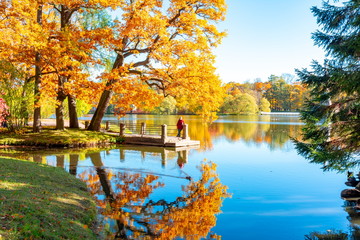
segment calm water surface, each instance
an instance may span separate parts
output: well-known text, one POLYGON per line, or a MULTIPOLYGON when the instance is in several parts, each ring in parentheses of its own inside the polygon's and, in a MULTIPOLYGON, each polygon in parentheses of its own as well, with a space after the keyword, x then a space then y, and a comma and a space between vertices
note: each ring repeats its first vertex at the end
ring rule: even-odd
MULTIPOLYGON (((87 181, 88 187, 96 197, 107 237, 112 240, 115 235, 122 238, 144 239, 149 236, 188 238, 220 236, 224 239, 303 239, 306 234, 315 231, 340 230, 349 231, 351 221, 339 193, 345 188, 346 175, 334 172, 323 172, 320 165, 310 163, 298 154, 288 136, 298 136, 302 124, 296 116, 231 116, 221 117, 210 126, 204 125, 197 116, 183 116, 188 126, 191 139, 202 141, 200 147, 180 150, 138 146, 122 146, 101 151, 93 150, 49 153, 38 156, 33 153, 28 153, 34 160, 65 168, 69 172, 87 181), (225 186, 232 197, 226 197, 223 190, 225 186), (210 168, 211 162, 217 165, 216 170, 210 168), (199 167, 202 163, 206 166, 202 173, 199 167), (218 178, 221 182, 217 183, 211 181, 218 178)), ((148 126, 162 124, 175 125, 177 116, 129 115, 120 120, 129 123, 137 123, 146 122, 148 126)), ((114 117, 104 119, 119 123, 114 117)))

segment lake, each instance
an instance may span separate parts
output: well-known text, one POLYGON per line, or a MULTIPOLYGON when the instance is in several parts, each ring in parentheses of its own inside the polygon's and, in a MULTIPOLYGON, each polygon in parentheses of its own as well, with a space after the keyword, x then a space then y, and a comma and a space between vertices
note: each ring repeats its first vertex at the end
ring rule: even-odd
MULTIPOLYGON (((322 165, 312 163, 298 155, 289 137, 298 137, 303 125, 297 116, 221 116, 211 125, 204 124, 199 117, 186 115, 182 117, 188 125, 190 138, 201 142, 199 147, 178 149, 153 147, 121 145, 117 147, 100 150, 95 149, 79 150, 58 150, 50 152, 27 152, 26 156, 34 161, 65 168, 69 172, 86 181, 89 189, 96 197, 105 238, 150 239, 156 237, 164 239, 191 239, 220 237, 224 239, 305 239, 305 235, 315 231, 325 232, 335 230, 349 231, 351 222, 355 223, 356 217, 350 217, 351 212, 340 197, 341 190, 345 189, 346 174, 322 170, 322 165)), ((164 124, 175 125, 179 116, 127 115, 119 121, 134 124, 146 122, 147 126, 164 124)), ((104 119, 118 125, 119 120, 110 116, 104 119)))

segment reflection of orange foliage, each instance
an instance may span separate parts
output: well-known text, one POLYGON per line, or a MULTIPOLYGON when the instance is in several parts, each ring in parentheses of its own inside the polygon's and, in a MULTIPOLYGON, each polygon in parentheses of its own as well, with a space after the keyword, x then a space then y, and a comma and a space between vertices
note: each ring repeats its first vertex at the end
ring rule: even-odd
POLYGON ((227 187, 221 184, 216 172, 216 165, 212 163, 210 164, 201 164, 202 177, 199 181, 190 183, 185 189, 186 207, 179 209, 173 208, 156 226, 156 231, 163 231, 159 239, 173 239, 177 237, 187 237, 193 239, 199 239, 207 236, 210 230, 216 223, 216 214, 220 213, 220 207, 224 198, 229 196, 226 192, 227 187))
POLYGON ((262 136, 258 135, 255 137, 255 142, 259 143, 263 142, 263 140, 262 136))
POLYGON ((271 136, 267 135, 268 136, 265 136, 264 140, 266 141, 264 142, 270 143, 272 139, 271 136))
POLYGON ((212 149, 213 147, 212 139, 210 133, 209 128, 209 124, 202 122, 193 122, 189 127, 189 134, 192 140, 193 139, 200 140, 201 145, 201 149, 204 150, 212 149))
POLYGON ((101 213, 106 217, 115 220, 117 223, 116 233, 111 233, 109 237, 119 236, 128 237, 132 239, 173 239, 178 237, 185 238, 198 239, 206 237, 209 233, 211 228, 215 226, 216 222, 216 214, 220 213, 220 209, 223 199, 229 196, 226 191, 227 187, 221 184, 216 172, 216 165, 212 163, 204 163, 199 167, 202 174, 200 180, 195 182, 191 182, 185 187, 183 196, 177 197, 175 201, 169 202, 166 200, 153 201, 148 199, 153 191, 157 188, 164 185, 158 181, 158 176, 150 175, 133 174, 128 172, 119 173, 110 178, 108 177, 108 173, 101 168, 97 168, 97 177, 94 172, 82 173, 81 178, 86 181, 93 195, 97 195, 105 192, 106 198, 97 198, 98 206, 102 209, 101 213))

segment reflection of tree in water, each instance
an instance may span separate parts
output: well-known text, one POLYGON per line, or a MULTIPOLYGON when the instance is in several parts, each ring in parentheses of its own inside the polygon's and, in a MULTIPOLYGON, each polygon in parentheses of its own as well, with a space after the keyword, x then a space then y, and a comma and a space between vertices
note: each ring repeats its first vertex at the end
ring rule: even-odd
MULTIPOLYGON (((264 115, 240 115, 236 116, 225 116, 223 121, 218 121, 211 124, 207 124, 197 118, 193 118, 190 116, 185 116, 185 123, 189 124, 188 131, 191 139, 200 141, 200 150, 207 150, 213 148, 213 138, 225 136, 229 141, 237 141, 241 140, 247 143, 255 144, 266 143, 270 146, 271 149, 283 148, 286 143, 290 140, 290 136, 295 137, 300 134, 301 126, 295 124, 299 123, 299 119, 295 117, 283 117, 264 115), (286 120, 289 124, 283 124, 286 120)), ((154 125, 159 126, 163 124, 168 124, 168 128, 171 129, 175 128, 174 124, 178 121, 178 116, 166 116, 165 118, 157 116, 148 116, 146 118, 139 118, 139 116, 133 116, 134 120, 124 120, 125 123, 138 124, 145 121, 147 125, 154 125)))
POLYGON ((93 195, 97 197, 97 201, 101 213, 107 222, 111 224, 111 228, 106 237, 108 238, 129 239, 173 239, 177 237, 183 238, 198 239, 208 236, 211 228, 215 226, 216 222, 216 214, 220 213, 220 209, 223 199, 228 196, 225 186, 221 184, 216 172, 216 166, 212 163, 203 163, 199 168, 202 174, 199 180, 195 182, 191 182, 186 186, 183 187, 184 194, 170 201, 163 199, 155 201, 150 199, 150 195, 158 188, 163 187, 165 183, 161 183, 158 176, 147 174, 124 172, 119 172, 115 174, 102 167, 100 153, 88 154, 96 167, 95 171, 83 172, 80 177, 87 183, 93 195), (101 197, 105 194, 105 198, 101 197))
POLYGON ((296 136, 300 131, 301 126, 295 125, 270 125, 269 129, 265 134, 264 140, 269 144, 270 148, 270 149, 274 149, 283 148, 286 143, 289 142, 290 138, 296 136))
POLYGON ((193 121, 194 122, 189 122, 189 127, 188 129, 190 138, 195 140, 199 140, 200 142, 200 149, 203 150, 212 149, 213 147, 212 139, 211 137, 212 133, 211 132, 211 128, 209 128, 210 125, 206 123, 193 121))
POLYGON ((220 136, 224 136, 228 139, 232 141, 237 141, 241 140, 246 143, 253 144, 257 145, 263 143, 267 143, 270 149, 275 149, 284 148, 289 141, 290 137, 294 137, 300 134, 301 129, 301 125, 274 124, 267 123, 263 121, 258 122, 257 118, 252 120, 254 122, 215 122, 209 127, 209 131, 213 137, 220 136))

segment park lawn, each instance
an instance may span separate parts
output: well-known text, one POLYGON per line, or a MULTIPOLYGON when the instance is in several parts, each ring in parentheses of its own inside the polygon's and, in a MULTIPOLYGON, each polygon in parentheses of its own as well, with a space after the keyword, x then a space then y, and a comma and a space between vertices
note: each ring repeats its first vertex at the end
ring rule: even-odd
POLYGON ((97 235, 94 233, 96 218, 96 206, 92 197, 86 189, 86 184, 77 179, 62 169, 45 165, 24 161, 12 159, 0 158, 0 239, 97 239, 97 235))
POLYGON ((33 146, 56 147, 86 147, 104 145, 114 143, 116 143, 117 136, 111 135, 105 133, 93 131, 89 131, 81 129, 65 129, 64 131, 56 130, 48 128, 44 128, 41 132, 37 133, 33 133, 30 129, 26 129, 15 133, 7 132, 4 129, 0 134, 0 145, 12 145, 33 146))

